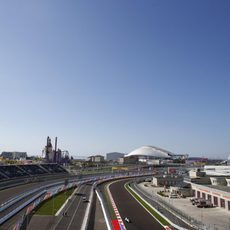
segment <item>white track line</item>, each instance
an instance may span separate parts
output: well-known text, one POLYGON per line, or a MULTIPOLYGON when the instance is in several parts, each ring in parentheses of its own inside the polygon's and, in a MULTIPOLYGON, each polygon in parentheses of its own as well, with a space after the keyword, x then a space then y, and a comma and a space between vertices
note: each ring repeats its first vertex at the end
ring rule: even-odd
POLYGON ((92 185, 90 193, 89 202, 87 203, 87 207, 86 209, 84 218, 81 226, 81 230, 85 230, 87 225, 87 222, 89 218, 90 212, 90 207, 92 206, 93 198, 93 187, 92 185))
POLYGON ((109 188, 111 184, 116 183, 114 182, 108 184, 107 189, 111 202, 113 209, 117 218, 119 224, 121 228, 122 229, 126 230, 126 228, 122 219, 115 203, 109 188))
POLYGON ((95 191, 96 193, 101 205, 104 217, 106 222, 107 228, 108 230, 112 230, 110 225, 109 222, 109 217, 108 217, 106 212, 105 209, 103 202, 98 192, 97 191, 96 189, 95 191))
MULTIPOLYGON (((69 198, 67 199, 66 200, 61 207, 56 213, 55 216, 58 216, 60 213, 64 208, 68 202, 73 196, 80 188, 80 187, 81 186, 77 187, 69 198)), ((71 204, 73 202, 72 200, 71 204)))
MULTIPOLYGON (((55 230, 60 222, 61 222, 62 218, 62 216, 55 225, 53 229, 54 230, 55 230)), ((79 192, 82 188, 81 184, 78 188, 78 190, 79 192)), ((70 205, 74 202, 75 199, 78 199, 75 197, 72 201, 70 205)), ((68 209, 70 206, 66 209, 68 210, 68 209)))
MULTIPOLYGON (((74 212, 74 214, 73 214, 68 226, 66 229, 66 230, 70 230, 69 229, 72 223, 77 212, 79 207, 82 202, 81 197, 74 212)), ((85 192, 85 191, 87 187, 85 187, 83 192, 85 192)))

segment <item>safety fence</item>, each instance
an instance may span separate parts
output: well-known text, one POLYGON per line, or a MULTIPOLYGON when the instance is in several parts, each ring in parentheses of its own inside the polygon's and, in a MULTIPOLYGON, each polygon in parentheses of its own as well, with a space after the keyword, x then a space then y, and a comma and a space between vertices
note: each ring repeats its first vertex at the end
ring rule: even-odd
MULTIPOLYGON (((5 210, 17 202, 23 199, 28 196, 33 194, 34 193, 38 193, 36 192, 41 191, 49 188, 52 187, 56 186, 61 185, 64 183, 62 182, 57 182, 55 183, 54 183, 47 185, 31 190, 30 191, 19 194, 16 196, 11 198, 5 202, 0 205, 0 212, 4 211, 5 210)), ((1 221, 0 219, 0 223, 1 225, 1 221)))

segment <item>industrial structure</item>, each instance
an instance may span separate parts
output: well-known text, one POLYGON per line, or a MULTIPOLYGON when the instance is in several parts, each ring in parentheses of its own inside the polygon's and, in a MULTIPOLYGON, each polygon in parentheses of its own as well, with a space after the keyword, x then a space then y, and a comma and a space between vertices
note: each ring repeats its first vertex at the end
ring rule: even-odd
POLYGON ((69 152, 65 150, 65 151, 60 150, 62 149, 57 148, 57 136, 55 139, 55 146, 54 150, 51 141, 51 139, 48 135, 47 140, 47 142, 45 147, 43 151, 43 152, 45 155, 45 161, 48 163, 56 163, 63 164, 68 163, 70 159, 69 158, 69 152))

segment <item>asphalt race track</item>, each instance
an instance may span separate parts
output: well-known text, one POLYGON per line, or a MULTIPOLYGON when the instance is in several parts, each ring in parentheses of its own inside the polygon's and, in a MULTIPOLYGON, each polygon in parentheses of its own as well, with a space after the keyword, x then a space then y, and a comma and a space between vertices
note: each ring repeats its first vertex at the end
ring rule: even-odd
POLYGON ((118 210, 125 225, 127 229, 128 230, 162 230, 163 226, 158 223, 140 204, 136 201, 124 187, 124 185, 127 181, 128 180, 123 180, 114 183, 110 185, 110 190, 117 207, 118 210), (125 217, 127 217, 131 220, 131 224, 124 221, 125 217))
MULTIPOLYGON (((82 196, 75 195, 71 198, 73 199, 69 201, 71 203, 63 210, 62 214, 63 212, 67 212, 67 216, 60 216, 61 218, 56 225, 54 229, 57 230, 61 230, 65 229, 66 230, 70 230, 81 229, 81 227, 85 213, 87 207, 91 201, 87 202, 83 202, 82 197, 82 196)), ((78 189, 78 193, 82 193, 86 195, 87 199, 89 199, 90 192, 92 188, 92 185, 83 185, 78 189)))

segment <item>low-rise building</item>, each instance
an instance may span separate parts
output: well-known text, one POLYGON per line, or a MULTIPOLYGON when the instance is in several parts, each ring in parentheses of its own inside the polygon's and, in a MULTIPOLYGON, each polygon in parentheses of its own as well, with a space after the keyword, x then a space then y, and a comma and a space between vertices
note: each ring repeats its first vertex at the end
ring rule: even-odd
POLYGON ((193 178, 203 177, 207 174, 199 169, 193 169, 189 171, 189 177, 192 178, 193 178))
POLYGON ((226 210, 230 211, 230 187, 226 186, 214 185, 203 185, 192 183, 191 182, 191 186, 193 191, 196 198, 203 198, 209 200, 216 206, 226 209, 226 210))
POLYGON ((90 156, 88 157, 88 161, 93 162, 103 162, 104 160, 104 156, 100 155, 93 155, 95 156, 90 156))
POLYGON ((207 174, 205 175, 216 176, 230 176, 230 165, 206 165, 208 166, 204 166, 204 172, 207 174))
POLYGON ((106 160, 109 161, 118 161, 119 158, 124 157, 125 154, 124 153, 114 152, 110 152, 112 153, 107 153, 106 156, 106 160))
POLYGON ((230 178, 226 178, 227 186, 230 187, 230 178))
POLYGON ((207 164, 208 160, 208 158, 200 157, 188 157, 186 160, 186 164, 192 165, 196 165, 196 166, 200 165, 201 166, 207 164))
POLYGON ((201 171, 201 169, 193 169, 189 171, 189 178, 187 178, 184 180, 191 182, 199 184, 211 184, 210 177, 211 176, 207 176, 205 172, 201 171))
POLYGON ((132 157, 124 157, 124 164, 134 164, 138 163, 138 158, 134 156, 130 156, 132 157))
POLYGON ((178 184, 178 186, 170 186, 170 194, 176 194, 183 197, 189 197, 193 195, 191 187, 191 185, 187 183, 180 183, 182 184, 178 184))
POLYGON ((170 175, 164 174, 166 175, 157 175, 153 177, 153 181, 152 182, 154 186, 175 186, 181 184, 183 181, 183 177, 178 175, 170 175))
POLYGON ((203 175, 202 172, 201 172, 197 174, 197 178, 193 172, 189 173, 190 177, 190 181, 186 179, 186 182, 190 183, 193 191, 194 196, 197 198, 202 198, 208 200, 214 205, 230 211, 230 175, 229 177, 230 170, 229 166, 217 166, 214 165, 210 166, 205 166, 204 169, 203 175), (208 182, 209 179, 209 183, 205 183, 203 182, 208 182))
POLYGON ((119 157, 121 158, 118 158, 117 162, 120 164, 124 164, 124 157, 119 157))
POLYGON ((27 155, 27 153, 25 152, 15 152, 17 151, 13 152, 5 152, 5 151, 1 153, 1 155, 3 158, 12 160, 19 159, 17 160, 22 159, 26 159, 27 155))
POLYGON ((227 185, 226 178, 224 177, 210 177, 211 184, 214 185, 221 185, 219 186, 223 185, 223 186, 227 185))

